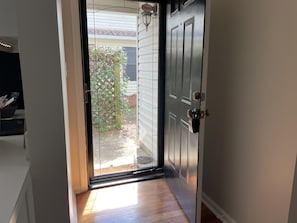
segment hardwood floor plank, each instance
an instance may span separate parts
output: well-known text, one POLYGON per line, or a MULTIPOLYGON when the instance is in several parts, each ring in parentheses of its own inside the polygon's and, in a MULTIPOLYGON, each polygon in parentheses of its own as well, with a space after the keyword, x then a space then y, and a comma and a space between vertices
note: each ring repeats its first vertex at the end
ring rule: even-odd
MULTIPOLYGON (((158 180, 145 181, 98 189, 77 195, 77 207, 79 223, 151 223, 157 222, 167 223, 185 223, 189 221, 187 219, 170 190, 165 179, 156 179, 158 180)), ((202 223, 222 223, 203 205, 202 212, 202 223)))

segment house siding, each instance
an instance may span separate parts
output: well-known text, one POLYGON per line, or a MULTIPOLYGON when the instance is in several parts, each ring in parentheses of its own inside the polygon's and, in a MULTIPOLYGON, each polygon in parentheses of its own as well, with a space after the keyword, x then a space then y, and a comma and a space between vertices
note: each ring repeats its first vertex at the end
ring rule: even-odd
POLYGON ((142 22, 142 16, 140 11, 138 22, 138 33, 137 50, 138 62, 137 66, 138 78, 137 82, 138 84, 138 134, 140 142, 140 145, 151 152, 155 161, 157 161, 157 137, 158 131, 157 127, 158 125, 157 121, 158 101, 158 71, 159 49, 159 35, 158 37, 159 29, 159 20, 158 16, 152 16, 151 24, 148 27, 147 32, 145 26, 142 22))

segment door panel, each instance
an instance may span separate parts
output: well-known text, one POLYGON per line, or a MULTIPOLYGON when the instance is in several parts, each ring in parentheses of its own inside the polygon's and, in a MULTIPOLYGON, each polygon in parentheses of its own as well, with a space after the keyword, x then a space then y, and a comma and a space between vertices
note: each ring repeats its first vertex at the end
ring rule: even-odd
POLYGON ((193 34, 194 22, 193 18, 191 19, 185 23, 184 30, 184 37, 183 35, 184 43, 184 47, 183 68, 183 74, 182 72, 183 77, 182 86, 182 100, 185 100, 189 105, 191 104, 191 100, 192 84, 191 85, 192 77, 191 67, 192 61, 193 40, 193 34))
POLYGON ((191 0, 187 1, 179 1, 177 9, 180 11, 172 13, 172 1, 167 4, 167 42, 166 59, 167 63, 166 76, 165 103, 165 116, 170 117, 165 119, 165 173, 170 187, 188 218, 190 222, 200 222, 200 216, 196 217, 196 208, 200 206, 201 198, 196 199, 197 195, 198 169, 198 160, 199 154, 198 143, 199 133, 193 133, 191 130, 191 121, 187 114, 187 110, 200 109, 201 100, 193 99, 193 92, 201 92, 203 43, 205 0, 200 0, 194 1, 191 0))
POLYGON ((181 141, 180 145, 181 155, 180 153, 181 161, 181 173, 180 173, 183 178, 184 178, 187 183, 188 181, 188 140, 189 130, 188 132, 189 127, 188 123, 186 121, 182 120, 181 123, 181 137, 180 141, 181 141))
POLYGON ((177 76, 177 68, 178 50, 178 27, 173 27, 171 31, 171 43, 170 63, 170 75, 171 79, 170 96, 173 97, 175 100, 176 96, 176 88, 177 82, 176 84, 177 76))
POLYGON ((177 134, 176 133, 176 115, 170 113, 169 120, 169 129, 171 133, 170 132, 170 137, 169 144, 170 142, 169 151, 169 161, 170 161, 172 165, 174 165, 177 170, 178 168, 179 167, 175 165, 180 162, 177 161, 179 160, 176 160, 178 153, 177 151, 176 153, 176 146, 175 139, 177 134))

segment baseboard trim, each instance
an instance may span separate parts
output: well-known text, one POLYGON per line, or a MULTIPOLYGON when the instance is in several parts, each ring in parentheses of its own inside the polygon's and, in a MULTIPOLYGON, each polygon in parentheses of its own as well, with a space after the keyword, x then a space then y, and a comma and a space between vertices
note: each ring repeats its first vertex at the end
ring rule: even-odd
POLYGON ((237 223, 230 215, 229 216, 225 210, 224 210, 215 202, 208 196, 203 192, 202 195, 202 201, 207 207, 210 210, 216 215, 216 217, 224 223, 237 223))

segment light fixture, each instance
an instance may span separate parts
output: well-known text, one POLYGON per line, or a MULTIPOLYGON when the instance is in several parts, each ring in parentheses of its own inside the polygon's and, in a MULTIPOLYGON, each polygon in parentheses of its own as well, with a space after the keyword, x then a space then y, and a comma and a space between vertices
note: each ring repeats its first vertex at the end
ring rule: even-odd
POLYGON ((7 49, 12 48, 12 44, 9 43, 5 41, 1 40, 0 41, 0 46, 4 47, 5 48, 9 48, 7 49))
POLYGON ((146 31, 148 31, 148 26, 150 25, 151 21, 151 19, 152 15, 156 15, 157 13, 157 5, 155 5, 153 6, 147 3, 146 3, 141 6, 141 7, 143 11, 142 14, 142 19, 143 23, 146 27, 146 31))

